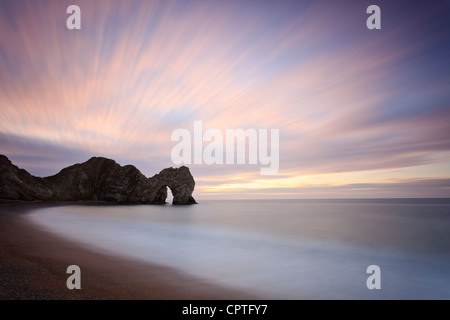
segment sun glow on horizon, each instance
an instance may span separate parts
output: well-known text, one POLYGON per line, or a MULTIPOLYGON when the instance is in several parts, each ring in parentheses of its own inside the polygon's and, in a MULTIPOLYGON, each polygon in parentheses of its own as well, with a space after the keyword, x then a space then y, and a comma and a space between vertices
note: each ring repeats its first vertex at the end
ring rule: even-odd
POLYGON ((85 161, 92 156, 104 156, 125 164, 134 164, 148 177, 173 164, 171 158, 171 133, 178 128, 191 128, 195 120, 202 120, 205 127, 219 130, 256 128, 277 129, 280 134, 280 169, 277 175, 269 178, 258 174, 260 166, 211 166, 203 164, 189 166, 197 182, 195 192, 200 196, 237 196, 241 197, 333 195, 447 196, 450 177, 450 137, 448 128, 450 92, 450 75, 443 66, 450 66, 449 47, 448 6, 445 1, 438 0, 431 6, 424 4, 405 6, 400 2, 380 0, 383 17, 382 30, 368 30, 365 25, 367 3, 316 1, 276 1, 265 3, 233 1, 77 1, 82 17, 82 30, 67 30, 66 25, 68 1, 3 1, 0 5, 0 106, 0 149, 17 164, 38 176, 52 175, 69 164, 85 161))

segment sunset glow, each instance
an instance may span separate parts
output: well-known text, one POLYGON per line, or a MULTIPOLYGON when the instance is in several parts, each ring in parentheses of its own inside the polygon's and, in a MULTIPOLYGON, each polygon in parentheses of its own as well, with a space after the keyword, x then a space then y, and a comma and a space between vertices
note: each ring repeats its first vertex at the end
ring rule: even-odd
POLYGON ((188 165, 196 181, 195 199, 237 198, 450 197, 450 30, 448 1, 436 1, 432 9, 421 1, 406 7, 392 1, 377 1, 383 13, 382 30, 367 30, 366 25, 368 1, 39 1, 0 1, 0 151, 17 165, 36 175, 45 176, 55 174, 64 167, 97 156, 112 158, 122 165, 133 164, 148 177, 171 165, 172 132, 179 128, 193 129, 194 121, 202 121, 205 128, 225 129, 250 128, 280 129, 280 168, 275 176, 260 176, 260 165, 188 165), (68 30, 66 8, 73 2, 81 8, 82 30, 68 30))

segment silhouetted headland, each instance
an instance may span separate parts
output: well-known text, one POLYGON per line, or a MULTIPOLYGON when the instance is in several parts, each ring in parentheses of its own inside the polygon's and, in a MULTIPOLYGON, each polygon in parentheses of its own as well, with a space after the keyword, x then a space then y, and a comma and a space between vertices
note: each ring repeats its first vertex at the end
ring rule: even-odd
POLYGON ((196 202, 192 195, 195 185, 195 181, 188 168, 184 166, 177 168, 167 168, 150 178, 145 177, 137 168, 131 165, 121 166, 113 160, 101 157, 94 157, 83 163, 70 166, 61 170, 58 174, 43 178, 33 176, 25 170, 17 167, 4 155, 0 155, 0 199, 18 200, 65 201, 104 201, 123 204, 164 204, 167 197, 167 186, 171 189, 173 196, 173 204, 195 204, 196 202))

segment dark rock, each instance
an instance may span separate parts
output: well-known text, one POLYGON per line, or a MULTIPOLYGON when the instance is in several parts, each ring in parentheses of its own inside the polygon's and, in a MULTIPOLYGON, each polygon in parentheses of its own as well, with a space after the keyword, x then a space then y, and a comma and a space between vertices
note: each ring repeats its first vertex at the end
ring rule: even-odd
POLYGON ((95 157, 81 164, 76 164, 63 169, 56 175, 44 178, 36 177, 12 164, 7 157, 0 155, 0 198, 4 199, 23 200, 66 201, 106 201, 120 203, 164 204, 167 197, 167 186, 171 189, 174 197, 173 204, 192 204, 196 203, 192 195, 195 186, 195 182, 188 168, 184 166, 177 169, 171 168, 165 169, 151 178, 147 178, 133 165, 121 166, 113 160, 100 157, 95 157))
POLYGON ((196 203, 192 196, 193 191, 195 186, 195 182, 188 168, 184 166, 177 169, 172 168, 168 168, 163 170, 158 174, 149 179, 151 181, 152 185, 151 189, 159 190, 156 196, 156 199, 161 192, 163 198, 167 197, 167 186, 171 189, 173 196, 173 204, 194 204, 196 203))
POLYGON ((42 198, 46 199, 52 196, 52 191, 49 187, 44 179, 33 176, 26 171, 12 164, 6 156, 0 155, 0 198, 4 199, 23 200, 34 200, 42 198))

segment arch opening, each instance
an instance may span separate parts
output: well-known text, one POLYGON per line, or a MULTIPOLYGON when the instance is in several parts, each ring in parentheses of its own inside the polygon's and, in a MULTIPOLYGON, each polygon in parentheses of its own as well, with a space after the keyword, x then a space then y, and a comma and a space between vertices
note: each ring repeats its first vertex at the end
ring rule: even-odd
POLYGON ((165 199, 166 204, 173 204, 173 198, 174 198, 172 193, 172 189, 171 191, 170 187, 167 187, 167 194, 166 201, 165 199))
POLYGON ((155 203, 158 204, 173 204, 174 196, 170 187, 166 185, 165 185, 161 187, 157 193, 155 203))

